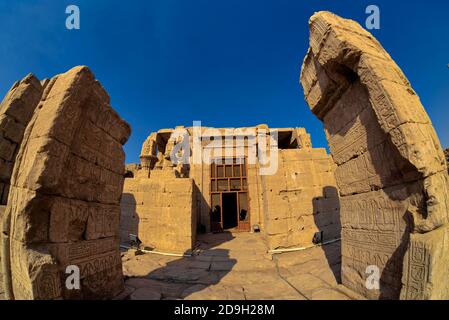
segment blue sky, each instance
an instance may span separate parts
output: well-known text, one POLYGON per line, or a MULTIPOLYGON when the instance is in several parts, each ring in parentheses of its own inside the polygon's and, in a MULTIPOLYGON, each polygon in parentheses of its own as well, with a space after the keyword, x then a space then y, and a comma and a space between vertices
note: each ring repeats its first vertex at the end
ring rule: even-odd
POLYGON ((308 46, 308 19, 315 11, 328 10, 363 23, 366 19, 365 8, 370 4, 377 4, 381 10, 381 29, 372 31, 403 70, 418 93, 435 126, 443 147, 449 147, 448 111, 449 90, 449 26, 447 19, 449 5, 448 1, 422 1, 286 0, 256 1, 234 0, 166 0, 152 1, 86 0, 80 1, 34 0, 0 1, 0 95, 4 95, 13 83, 31 71, 40 78, 50 77, 67 70, 76 65, 89 65, 110 95, 113 107, 131 124, 133 130, 131 138, 125 147, 128 162, 137 162, 142 142, 153 131, 180 125, 191 126, 193 120, 201 120, 204 126, 227 127, 249 126, 265 123, 272 127, 305 127, 312 135, 314 147, 327 147, 321 123, 312 115, 304 101, 303 92, 298 82, 300 67, 308 46), (65 7, 70 4, 77 4, 81 11, 81 29, 69 31, 65 27, 65 7))

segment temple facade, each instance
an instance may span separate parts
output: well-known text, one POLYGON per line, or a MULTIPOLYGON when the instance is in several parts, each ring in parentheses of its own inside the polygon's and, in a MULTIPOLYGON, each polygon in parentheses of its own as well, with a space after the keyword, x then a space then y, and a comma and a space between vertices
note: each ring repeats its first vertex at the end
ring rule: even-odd
POLYGON ((194 249, 196 234, 214 232, 262 232, 270 250, 303 247, 340 238, 339 204, 332 159, 324 149, 312 147, 310 136, 303 128, 269 128, 265 124, 254 127, 234 128, 178 127, 174 129, 164 129, 150 134, 143 145, 139 164, 128 165, 122 200, 120 236, 123 244, 136 241, 148 250, 172 253, 189 253, 194 249))

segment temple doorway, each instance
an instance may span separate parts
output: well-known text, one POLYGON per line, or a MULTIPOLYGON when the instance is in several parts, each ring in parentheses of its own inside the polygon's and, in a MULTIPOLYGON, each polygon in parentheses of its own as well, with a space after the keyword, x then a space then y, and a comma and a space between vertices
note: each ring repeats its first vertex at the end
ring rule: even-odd
POLYGON ((238 218, 237 197, 237 193, 223 193, 222 195, 223 209, 223 229, 225 230, 234 229, 238 227, 238 218))
POLYGON ((224 230, 235 231, 250 231, 250 220, 248 198, 247 173, 245 159, 232 159, 232 161, 226 161, 222 159, 211 165, 211 232, 223 232, 224 230))

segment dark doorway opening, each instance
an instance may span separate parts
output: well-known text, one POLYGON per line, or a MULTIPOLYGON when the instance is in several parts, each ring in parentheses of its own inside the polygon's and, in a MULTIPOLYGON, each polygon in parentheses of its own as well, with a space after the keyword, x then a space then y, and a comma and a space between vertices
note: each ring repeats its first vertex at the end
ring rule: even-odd
POLYGON ((224 193, 222 194, 223 206, 223 229, 233 229, 238 227, 237 198, 237 193, 224 193))
POLYGON ((211 197, 210 208, 210 213, 211 231, 215 233, 222 232, 225 230, 229 230, 241 232, 246 232, 250 231, 250 216, 248 192, 247 171, 246 163, 244 158, 235 158, 230 161, 230 159, 217 159, 211 164, 210 179, 210 193, 211 197))

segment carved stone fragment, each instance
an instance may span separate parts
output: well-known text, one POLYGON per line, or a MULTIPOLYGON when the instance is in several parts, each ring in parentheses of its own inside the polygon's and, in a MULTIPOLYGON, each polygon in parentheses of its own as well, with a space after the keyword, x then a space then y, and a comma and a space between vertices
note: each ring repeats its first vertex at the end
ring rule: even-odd
POLYGON ((446 230, 449 222, 448 177, 444 153, 430 120, 417 95, 398 66, 375 38, 354 21, 343 19, 329 12, 318 12, 310 18, 310 48, 305 58, 301 73, 301 80, 306 100, 314 114, 323 121, 332 157, 337 166, 335 174, 341 197, 342 251, 342 280, 344 285, 370 298, 417 298, 424 299, 449 297, 448 285, 449 279, 443 277, 449 249, 446 230), (380 290, 372 290, 366 286, 367 270, 371 265, 380 269, 380 290))
POLYGON ((118 237, 121 198, 124 176, 124 153, 122 147, 130 135, 130 128, 109 105, 109 96, 87 67, 76 67, 51 79, 46 86, 45 91, 25 131, 23 141, 18 152, 12 176, 10 193, 3 224, 3 247, 8 248, 6 258, 2 255, 2 260, 9 260, 9 268, 3 269, 8 299, 88 299, 113 297, 123 289, 123 280, 118 237), (68 290, 65 283, 67 277, 66 268, 72 264, 80 269, 81 289, 68 290))

